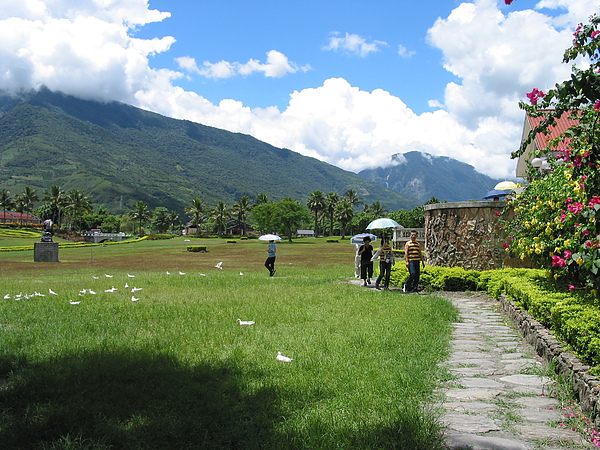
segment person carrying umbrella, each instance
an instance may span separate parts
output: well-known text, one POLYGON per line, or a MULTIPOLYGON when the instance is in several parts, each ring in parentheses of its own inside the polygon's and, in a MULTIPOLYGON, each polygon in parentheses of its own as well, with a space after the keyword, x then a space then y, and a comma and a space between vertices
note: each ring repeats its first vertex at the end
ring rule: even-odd
POLYGON ((268 269, 270 273, 270 277, 274 276, 275 272, 276 272, 275 268, 276 252, 276 246, 273 239, 269 241, 269 246, 267 252, 268 252, 268 256, 266 260, 264 266, 268 269))
POLYGON ((269 241, 268 256, 264 265, 269 271, 271 277, 276 273, 275 268, 274 268, 276 256, 276 249, 275 240, 281 240, 281 237, 275 234, 266 234, 259 237, 258 239, 264 241, 269 241))
POLYGON ((367 286, 367 284, 371 285, 371 278, 373 275, 373 263, 371 260, 373 253, 373 248, 370 243, 371 241, 370 237, 365 236, 363 242, 358 252, 361 257, 361 278, 363 281, 363 286, 367 286))
POLYGON ((417 241, 417 231, 411 231, 410 236, 410 241, 407 242, 405 246, 405 261, 409 272, 409 276, 403 287, 403 292, 418 292, 418 287, 420 276, 420 267, 422 262, 423 267, 425 266, 425 262, 423 260, 420 245, 417 241))
POLYGON ((395 262, 395 258, 387 237, 382 238, 382 244, 372 258, 373 261, 379 258, 379 275, 375 283, 375 287, 378 291, 380 288, 380 283, 383 279, 384 285, 384 289, 388 290, 392 266, 395 262))

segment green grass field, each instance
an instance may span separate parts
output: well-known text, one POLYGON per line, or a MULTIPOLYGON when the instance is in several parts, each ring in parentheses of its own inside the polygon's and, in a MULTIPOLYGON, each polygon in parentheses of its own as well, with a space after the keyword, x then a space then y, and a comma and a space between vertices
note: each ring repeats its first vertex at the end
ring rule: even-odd
POLYGON ((319 238, 278 243, 277 274, 271 279, 263 266, 267 244, 256 239, 229 244, 224 240, 178 239, 60 250, 58 263, 33 263, 33 251, 0 252, 0 447, 30 449, 86 448, 143 449, 229 448, 268 449, 326 449, 373 448, 430 449, 443 448, 442 434, 434 404, 436 384, 447 375, 437 365, 448 354, 448 340, 456 313, 449 301, 433 296, 405 295, 397 291, 377 291, 346 283, 353 276, 354 246, 345 241, 330 244, 319 238), (208 253, 186 252, 189 244, 208 245, 208 253), (295 360, 288 363, 275 360, 278 351, 295 360), (238 326, 237 319, 256 321, 252 326, 238 326), (223 270, 214 267, 221 261, 223 270))

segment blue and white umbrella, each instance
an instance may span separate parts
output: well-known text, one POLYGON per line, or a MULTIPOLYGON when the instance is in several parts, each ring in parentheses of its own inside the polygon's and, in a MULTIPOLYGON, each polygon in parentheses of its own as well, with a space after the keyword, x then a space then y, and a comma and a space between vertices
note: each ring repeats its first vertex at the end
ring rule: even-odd
POLYGON ((495 190, 488 191, 483 198, 486 199, 492 199, 496 197, 500 198, 509 195, 511 192, 511 190, 501 190, 493 189, 495 190))
POLYGON ((362 233, 356 235, 351 238, 351 243, 354 244, 363 244, 364 242, 364 238, 368 236, 371 240, 371 242, 373 242, 377 240, 377 236, 373 234, 367 233, 362 233))

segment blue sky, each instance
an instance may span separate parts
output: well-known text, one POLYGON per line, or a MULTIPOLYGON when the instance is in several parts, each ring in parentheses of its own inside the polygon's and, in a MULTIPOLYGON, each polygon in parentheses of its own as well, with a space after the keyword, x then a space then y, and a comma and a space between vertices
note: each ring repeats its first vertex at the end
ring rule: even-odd
POLYGON ((265 62, 268 51, 275 50, 284 54, 299 66, 311 67, 288 76, 268 78, 257 74, 220 79, 209 79, 199 76, 176 82, 183 87, 199 93, 214 103, 224 98, 234 98, 251 107, 278 106, 282 111, 288 105, 290 92, 320 85, 323 80, 341 76, 353 85, 369 91, 380 88, 402 98, 417 112, 429 111, 428 98, 443 97, 444 84, 455 78, 442 67, 440 51, 427 44, 427 30, 438 17, 448 15, 457 2, 450 0, 429 0, 427 8, 423 8, 422 3, 413 1, 317 1, 285 2, 271 1, 197 2, 150 0, 150 7, 171 12, 171 17, 159 23, 147 25, 137 33, 138 37, 151 38, 156 36, 173 35, 177 39, 168 54, 162 54, 150 62, 152 66, 178 68, 173 57, 177 55, 194 57, 199 64, 205 61, 216 63, 223 60, 244 63, 253 58, 265 62), (346 38, 346 34, 360 36, 365 44, 373 46, 373 50, 361 56, 360 50, 327 50, 331 38, 346 38), (403 56, 399 54, 400 45, 405 51, 403 56), (298 4, 290 8, 290 3, 298 4))
POLYGON ((158 0, 4 0, 0 15, 0 89, 13 90, 47 87, 84 98, 107 101, 120 101, 168 116, 244 133, 355 172, 365 168, 389 165, 393 154, 417 150, 436 156, 448 156, 472 165, 480 172, 498 178, 513 178, 516 163, 509 156, 520 144, 524 115, 517 105, 533 87, 545 90, 569 76, 570 68, 562 63, 562 53, 570 45, 574 28, 600 9, 597 0, 516 0, 508 7, 503 0, 430 0, 425 2, 400 0, 347 0, 287 2, 259 0, 206 1, 158 0))

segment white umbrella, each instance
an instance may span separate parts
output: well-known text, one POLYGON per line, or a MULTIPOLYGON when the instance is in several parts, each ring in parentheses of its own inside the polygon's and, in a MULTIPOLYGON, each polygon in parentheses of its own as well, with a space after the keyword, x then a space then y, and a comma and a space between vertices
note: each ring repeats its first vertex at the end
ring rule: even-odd
POLYGON ((381 218, 373 221, 365 228, 368 229, 375 229, 392 228, 400 226, 395 220, 388 218, 381 218))
POLYGON ((496 190, 512 190, 517 188, 518 187, 515 183, 511 181, 505 180, 495 185, 494 188, 496 190))
POLYGON ((362 233, 356 235, 351 238, 351 243, 354 244, 363 244, 364 242, 364 238, 368 236, 371 240, 371 242, 375 242, 377 238, 377 236, 373 234, 367 233, 362 233))
POLYGON ((277 240, 281 240, 281 237, 277 235, 273 234, 266 234, 261 236, 257 239, 265 241, 277 240))

